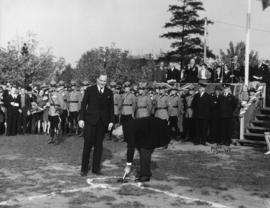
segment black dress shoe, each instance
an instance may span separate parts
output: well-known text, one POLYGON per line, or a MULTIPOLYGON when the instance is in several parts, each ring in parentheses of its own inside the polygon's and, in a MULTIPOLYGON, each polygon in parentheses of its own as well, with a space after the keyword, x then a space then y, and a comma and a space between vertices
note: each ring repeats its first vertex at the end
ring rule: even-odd
POLYGON ((146 176, 141 176, 143 177, 140 177, 136 179, 135 178, 135 182, 149 182, 150 181, 150 177, 146 176))
POLYGON ((104 175, 99 171, 92 171, 93 174, 98 175, 104 175))
POLYGON ((81 170, 80 175, 83 177, 87 176, 87 173, 82 171, 81 170))

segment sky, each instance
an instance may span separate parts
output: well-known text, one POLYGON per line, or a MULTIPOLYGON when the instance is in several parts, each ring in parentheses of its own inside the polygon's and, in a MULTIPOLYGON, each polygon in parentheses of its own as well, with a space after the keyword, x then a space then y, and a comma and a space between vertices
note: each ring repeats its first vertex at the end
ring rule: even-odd
MULTIPOLYGON (((135 55, 150 53, 157 54, 162 51, 165 52, 170 49, 170 41, 159 36, 166 31, 163 27, 165 23, 170 20, 170 14, 167 10, 169 5, 177 2, 177 0, 0 0, 0 47, 7 47, 7 42, 21 38, 26 38, 29 31, 35 34, 41 48, 50 48, 55 56, 65 58, 67 62, 75 66, 77 62, 83 53, 90 49, 102 46, 111 46, 113 43, 116 47, 128 50, 135 55)), ((216 23, 208 27, 208 44, 211 49, 218 53, 220 49, 227 49, 229 41, 238 42, 242 40, 245 41, 245 32, 246 16, 248 0, 202 0, 206 11, 200 14, 216 23)), ((270 7, 263 12, 260 0, 252 0, 251 33, 251 49, 258 51, 261 58, 270 58, 270 7)))

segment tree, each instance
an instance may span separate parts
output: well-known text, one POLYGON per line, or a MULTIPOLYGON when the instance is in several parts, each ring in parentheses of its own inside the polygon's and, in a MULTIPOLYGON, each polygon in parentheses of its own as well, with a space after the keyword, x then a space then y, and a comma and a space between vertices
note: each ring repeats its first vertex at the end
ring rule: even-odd
POLYGON ((1 81, 10 82, 21 85, 26 85, 34 82, 37 83, 45 82, 49 80, 53 71, 55 70, 54 56, 51 54, 50 50, 42 51, 37 52, 38 41, 35 38, 35 34, 29 33, 25 41, 16 40, 16 41, 9 42, 7 48, 2 48, 0 51, 0 73, 1 81))
MULTIPOLYGON (((199 12, 204 11, 203 4, 200 0, 178 0, 180 4, 174 5, 170 5, 168 11, 172 13, 172 17, 169 22, 166 23, 164 27, 167 29, 169 28, 175 30, 167 32, 161 35, 161 37, 170 39, 175 40, 171 43, 172 51, 167 52, 167 59, 175 61, 179 61, 183 64, 188 63, 189 59, 195 56, 203 57, 203 44, 201 38, 204 34, 204 24, 205 20, 199 16, 199 12)), ((213 53, 208 49, 208 57, 214 57, 213 53)), ((208 20, 208 24, 212 24, 212 22, 208 20)))
POLYGON ((117 82, 123 82, 129 80, 136 82, 143 81, 149 81, 152 76, 153 67, 155 67, 155 64, 153 58, 149 56, 145 57, 135 57, 130 55, 128 51, 117 48, 113 46, 109 47, 102 47, 98 48, 85 52, 81 57, 74 72, 76 78, 80 81, 88 80, 94 84, 97 75, 101 69, 106 69, 109 79, 113 80, 117 82))
POLYGON ((66 65, 64 70, 60 75, 59 73, 58 80, 61 80, 65 82, 66 83, 71 83, 72 79, 73 81, 74 75, 74 70, 70 64, 66 65))
MULTIPOLYGON (((229 43, 229 47, 226 51, 220 50, 220 54, 222 62, 229 66, 231 68, 235 61, 237 61, 237 65, 239 65, 241 69, 242 68, 245 66, 245 49, 246 47, 244 42, 243 41, 236 43, 236 46, 231 40, 229 43)), ((251 50, 249 55, 250 65, 252 67, 256 66, 258 63, 258 53, 252 50, 251 50)))

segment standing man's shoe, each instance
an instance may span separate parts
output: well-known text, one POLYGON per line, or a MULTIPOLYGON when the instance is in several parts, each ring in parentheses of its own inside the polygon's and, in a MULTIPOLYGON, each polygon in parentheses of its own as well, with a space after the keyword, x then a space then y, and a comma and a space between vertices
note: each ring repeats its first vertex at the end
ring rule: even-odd
POLYGON ((149 182, 150 181, 150 177, 146 176, 142 176, 140 177, 136 179, 135 178, 135 182, 149 182))
POLYGON ((83 177, 87 176, 87 173, 82 171, 81 170, 80 175, 83 177))

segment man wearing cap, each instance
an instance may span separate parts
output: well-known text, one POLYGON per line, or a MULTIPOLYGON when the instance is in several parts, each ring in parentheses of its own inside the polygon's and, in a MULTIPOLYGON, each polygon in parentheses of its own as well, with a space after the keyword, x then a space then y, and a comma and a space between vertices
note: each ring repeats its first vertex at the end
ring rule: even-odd
POLYGON ((81 109, 79 115, 79 126, 84 129, 84 143, 82 159, 81 172, 81 176, 86 176, 88 172, 89 168, 89 163, 90 155, 92 147, 94 147, 92 169, 92 173, 97 174, 101 174, 101 160, 103 148, 103 140, 106 132, 111 130, 113 126, 114 118, 114 107, 113 94, 111 90, 106 87, 107 79, 107 75, 105 71, 100 71, 100 72, 97 78, 97 84, 87 88, 84 94, 81 105, 81 109))
POLYGON ((168 97, 165 91, 166 87, 164 86, 160 86, 159 89, 159 95, 155 96, 154 101, 153 100, 155 107, 154 106, 155 110, 154 116, 163 120, 167 120, 168 122, 169 117, 168 112, 169 102, 168 97))
POLYGON ((178 118, 182 112, 183 110, 183 105, 181 99, 177 94, 178 89, 175 87, 174 87, 170 89, 169 104, 168 112, 169 114, 169 118, 170 128, 171 138, 176 140, 180 139, 178 138, 180 131, 179 133, 178 122, 178 118))
POLYGON ((121 100, 121 96, 119 92, 121 87, 117 86, 116 82, 111 82, 110 85, 111 89, 113 93, 114 103, 114 120, 116 124, 120 122, 120 114, 121 100))
POLYGON ((48 144, 59 144, 59 142, 60 142, 57 134, 56 134, 59 130, 60 120, 61 102, 60 97, 58 92, 56 92, 56 82, 54 81, 53 80, 50 84, 49 102, 49 106, 48 117, 50 124, 50 129, 49 133, 50 135, 50 139, 48 140, 48 144))
POLYGON ((195 124, 195 128, 196 134, 194 143, 197 145, 199 144, 206 145, 208 128, 208 125, 210 117, 210 112, 211 102, 209 94, 205 91, 207 85, 203 82, 199 82, 199 92, 195 95, 193 100, 192 105, 194 112, 195 124))
POLYGON ((59 92, 58 94, 60 102, 61 112, 60 110, 61 124, 62 133, 65 134, 67 133, 67 126, 68 120, 67 122, 68 114, 68 100, 67 100, 69 95, 67 94, 69 94, 67 90, 65 90, 64 86, 64 82, 62 81, 59 82, 59 86, 58 90, 59 92))
POLYGON ((123 126, 125 125, 127 121, 132 120, 134 117, 136 105, 136 100, 135 96, 131 91, 130 89, 131 83, 127 81, 127 82, 124 83, 124 94, 122 95, 121 102, 121 122, 123 126))
POLYGON ((77 82, 72 81, 71 83, 71 87, 72 91, 69 94, 67 99, 68 101, 68 105, 69 119, 70 125, 69 132, 70 134, 74 134, 74 133, 78 134, 78 117, 80 109, 81 104, 82 96, 80 91, 78 91, 78 87, 76 83, 77 82))
POLYGON ((195 131, 195 130, 194 111, 192 107, 192 103, 195 95, 194 86, 192 85, 186 90, 188 90, 186 95, 184 97, 184 107, 185 111, 184 118, 184 134, 185 140, 187 140, 194 141, 195 131))
POLYGON ((232 127, 233 113, 237 106, 237 99, 233 96, 231 92, 230 86, 229 84, 225 84, 224 87, 224 92, 223 96, 220 97, 218 104, 219 110, 220 128, 221 144, 223 144, 227 146, 229 146, 231 142, 232 131, 232 127))
POLYGON ((221 143, 220 132, 220 125, 219 110, 219 106, 218 106, 220 98, 222 94, 222 86, 219 86, 219 85, 215 87, 214 91, 211 95, 211 108, 210 127, 210 135, 209 142, 211 143, 215 143, 219 144, 221 143))
POLYGON ((150 97, 147 95, 146 94, 145 90, 145 86, 139 86, 138 90, 139 92, 138 96, 136 98, 136 118, 140 118, 147 117, 151 115, 152 106, 152 102, 150 97))

